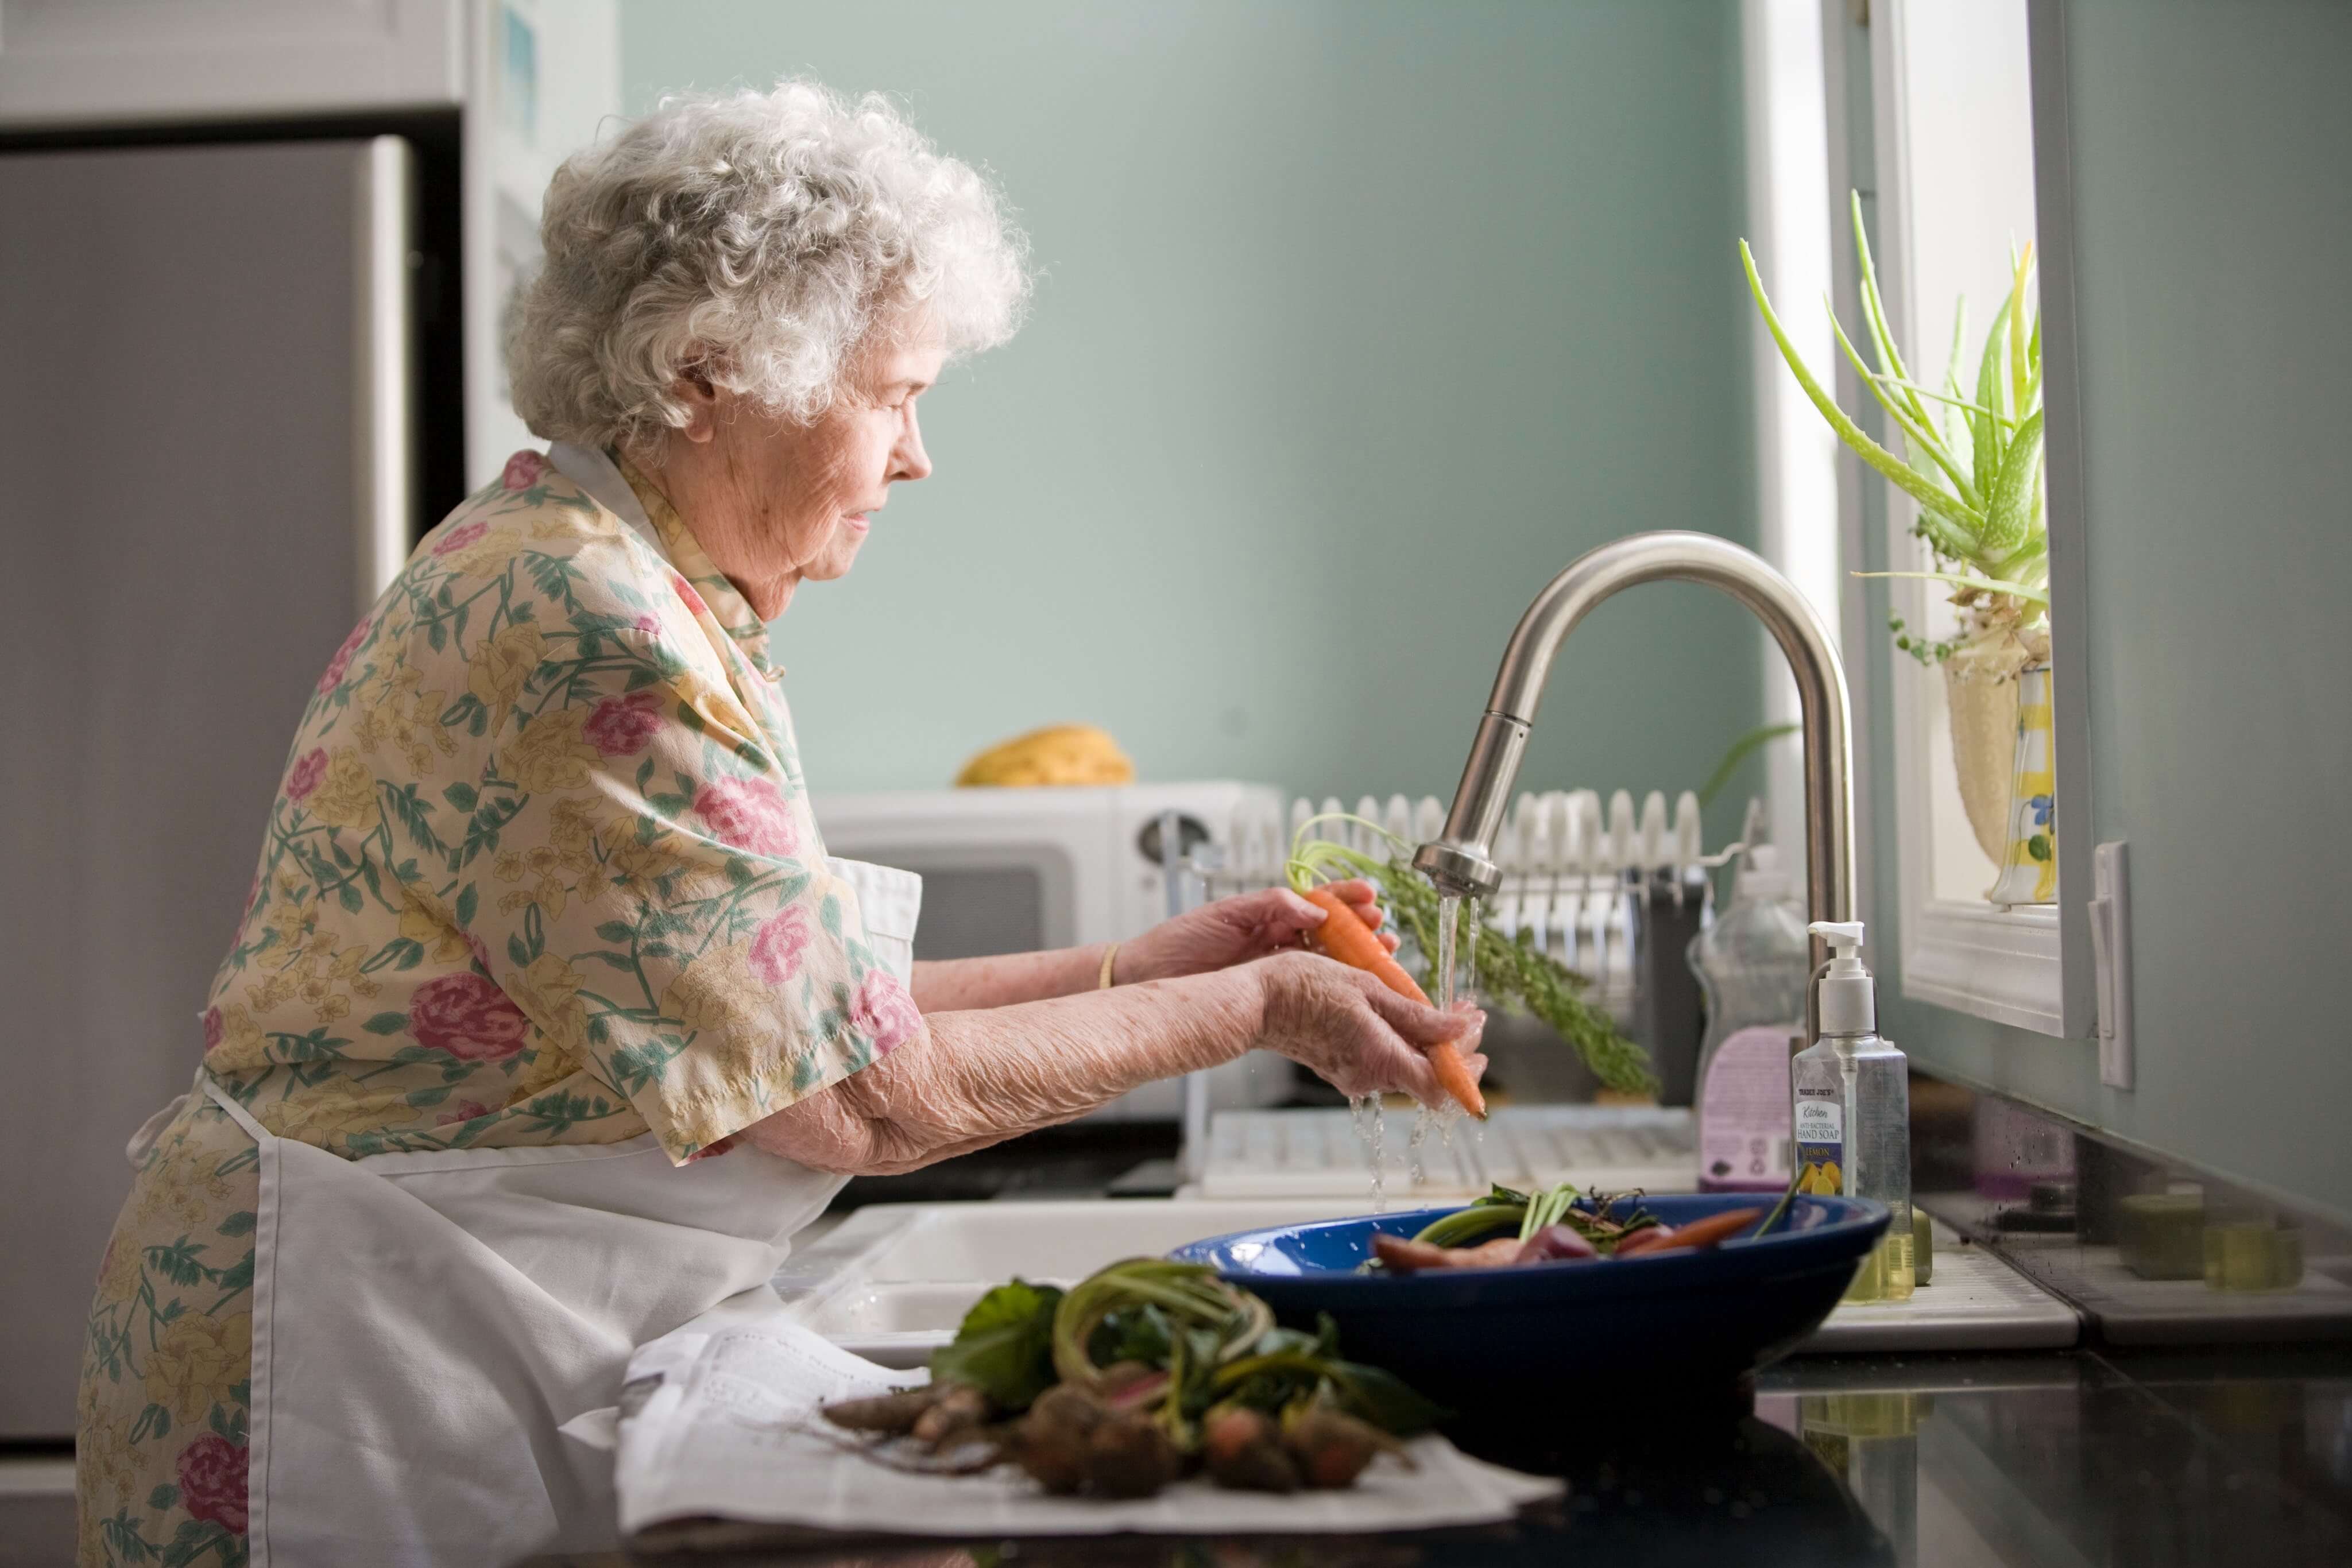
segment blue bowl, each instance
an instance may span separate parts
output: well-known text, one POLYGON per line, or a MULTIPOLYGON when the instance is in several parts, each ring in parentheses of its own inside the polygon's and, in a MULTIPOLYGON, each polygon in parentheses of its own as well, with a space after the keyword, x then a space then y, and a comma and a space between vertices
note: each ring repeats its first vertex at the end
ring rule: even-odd
MULTIPOLYGON (((1769 1236, 1737 1239, 1712 1249, 1634 1257, 1391 1277, 1359 1273, 1376 1233, 1412 1236, 1451 1207, 1271 1228, 1192 1242, 1172 1251, 1175 1260, 1210 1264, 1224 1279, 1263 1298, 1285 1324, 1311 1329, 1319 1312, 1336 1320, 1343 1355, 1388 1369, 1434 1400, 1469 1413, 1558 1390, 1583 1393, 1611 1383, 1724 1387, 1794 1349, 1829 1313, 1890 1220, 1885 1206, 1864 1198, 1799 1197, 1769 1236)), ((1737 1207, 1772 1207, 1769 1195, 1645 1197, 1642 1204, 1673 1227, 1737 1207)))

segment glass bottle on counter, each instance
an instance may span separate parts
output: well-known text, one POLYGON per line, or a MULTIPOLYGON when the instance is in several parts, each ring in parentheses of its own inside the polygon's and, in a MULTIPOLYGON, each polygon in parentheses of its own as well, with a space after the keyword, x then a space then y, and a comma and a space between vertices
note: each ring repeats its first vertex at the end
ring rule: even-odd
POLYGON ((1843 1300, 1853 1302, 1907 1300, 1915 1290, 1913 1218, 1910 1198, 1907 1063, 1903 1052, 1875 1034, 1874 982, 1858 955, 1864 936, 1862 923, 1815 922, 1808 928, 1831 946, 1832 959, 1819 982, 1820 1039, 1791 1061, 1792 1124, 1801 1191, 1873 1198, 1891 1209, 1890 1228, 1863 1262, 1843 1300))

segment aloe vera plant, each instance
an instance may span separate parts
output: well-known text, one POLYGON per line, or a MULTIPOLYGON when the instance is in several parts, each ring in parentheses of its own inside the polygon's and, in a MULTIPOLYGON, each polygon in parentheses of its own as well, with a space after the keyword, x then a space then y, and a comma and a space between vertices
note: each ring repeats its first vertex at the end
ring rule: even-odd
POLYGON ((1769 331, 1803 392, 1848 446, 1918 504, 1915 533, 1930 547, 1937 570, 1860 574, 1918 578, 1947 583, 1962 627, 1958 639, 1937 642, 1914 634, 1897 616, 1891 623, 1898 646, 1928 664, 1958 659, 1983 673, 2003 678, 2047 653, 2047 547, 2043 478, 2041 324, 2028 290, 2034 267, 2031 243, 2011 257, 2011 286, 1979 351, 1973 396, 1963 387, 1960 372, 1968 339, 1965 299, 1956 311, 1949 361, 1939 388, 1920 383, 1906 364, 1887 323, 1857 194, 1851 199, 1864 323, 1878 368, 1868 366, 1831 307, 1831 324, 1843 351, 1901 437, 1901 456, 1873 439, 1833 399, 1804 362, 1773 309, 1746 242, 1739 248, 1750 290, 1769 331))

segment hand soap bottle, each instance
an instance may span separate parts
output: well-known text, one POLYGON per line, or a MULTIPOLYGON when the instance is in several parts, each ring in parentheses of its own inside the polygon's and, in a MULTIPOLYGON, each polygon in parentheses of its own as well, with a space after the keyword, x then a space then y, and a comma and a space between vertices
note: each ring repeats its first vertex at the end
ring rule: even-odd
POLYGON ((1831 946, 1832 958, 1819 981, 1820 1039, 1791 1061, 1792 1124, 1801 1192, 1868 1197, 1885 1204, 1891 1211, 1890 1228, 1859 1270, 1843 1300, 1852 1302, 1908 1300, 1915 1289, 1913 1220, 1910 1201, 1907 1064, 1903 1053, 1875 1034, 1874 981, 1857 956, 1864 936, 1862 923, 1815 922, 1808 928, 1831 946))

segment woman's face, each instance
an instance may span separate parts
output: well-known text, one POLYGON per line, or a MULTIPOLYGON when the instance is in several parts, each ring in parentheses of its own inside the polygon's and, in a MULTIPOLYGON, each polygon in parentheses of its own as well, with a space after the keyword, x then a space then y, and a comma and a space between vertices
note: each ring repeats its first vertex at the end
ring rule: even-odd
POLYGON ((763 621, 781 614, 802 580, 832 580, 847 573, 894 482, 922 479, 932 471, 917 423, 917 399, 938 379, 946 355, 938 332, 920 326, 877 341, 857 359, 835 405, 812 424, 796 424, 721 390, 694 397, 695 419, 672 436, 658 480, 717 567, 734 582, 763 621))

